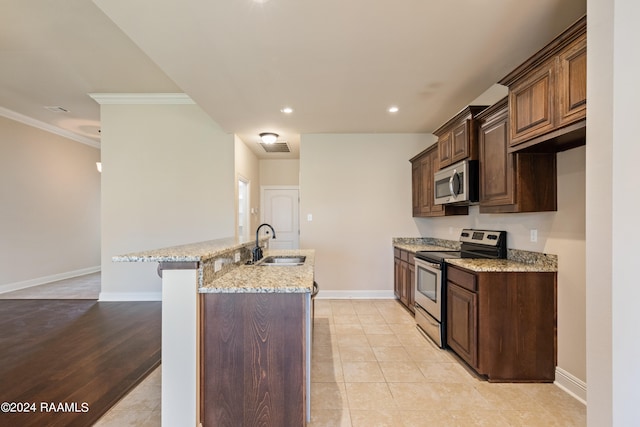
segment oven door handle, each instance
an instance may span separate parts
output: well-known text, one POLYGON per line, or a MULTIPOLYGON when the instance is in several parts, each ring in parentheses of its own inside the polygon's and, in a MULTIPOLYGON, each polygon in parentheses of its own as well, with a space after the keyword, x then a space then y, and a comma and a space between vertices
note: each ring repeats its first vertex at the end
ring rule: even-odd
POLYGON ((417 264, 426 268, 429 267, 437 270, 441 270, 441 268, 440 264, 435 263, 427 261, 420 259, 419 262, 417 258, 416 261, 417 264))

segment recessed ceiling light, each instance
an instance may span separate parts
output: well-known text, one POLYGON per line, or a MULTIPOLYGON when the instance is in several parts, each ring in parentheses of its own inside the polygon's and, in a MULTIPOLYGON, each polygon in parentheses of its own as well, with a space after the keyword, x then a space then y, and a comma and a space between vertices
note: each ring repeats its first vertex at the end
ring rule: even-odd
POLYGON ((388 112, 391 113, 397 113, 399 110, 400 109, 396 106, 392 106, 388 108, 388 112))
POLYGON ((291 114, 294 110, 290 107, 283 107, 280 111, 283 113, 287 114, 291 114))

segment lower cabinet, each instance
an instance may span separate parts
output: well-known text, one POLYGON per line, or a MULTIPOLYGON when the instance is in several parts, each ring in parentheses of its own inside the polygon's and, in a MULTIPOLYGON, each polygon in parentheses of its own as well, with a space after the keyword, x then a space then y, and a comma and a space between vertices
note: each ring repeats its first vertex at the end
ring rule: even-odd
POLYGON ((308 318, 304 293, 206 293, 201 295, 200 396, 200 419, 203 427, 212 426, 293 426, 306 426, 306 405, 307 401, 306 382, 311 380, 306 375, 307 354, 306 323, 308 318))
POLYGON ((415 271, 414 256, 411 252, 396 248, 394 248, 394 295, 412 312, 414 312, 415 296, 415 271))
POLYGON ((473 272, 452 266, 447 266, 447 345, 479 374, 487 377, 489 381, 538 382, 553 382, 555 378, 556 356, 556 315, 557 311, 556 272, 473 272))

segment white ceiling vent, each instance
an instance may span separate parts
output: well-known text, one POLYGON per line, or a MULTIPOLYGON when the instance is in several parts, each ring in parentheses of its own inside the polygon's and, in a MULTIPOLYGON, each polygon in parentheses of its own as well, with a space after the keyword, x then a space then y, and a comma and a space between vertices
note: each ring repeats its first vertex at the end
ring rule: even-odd
POLYGON ((276 142, 272 144, 259 143, 264 149, 266 152, 271 153, 286 153, 290 152, 289 146, 288 146, 287 142, 276 142))

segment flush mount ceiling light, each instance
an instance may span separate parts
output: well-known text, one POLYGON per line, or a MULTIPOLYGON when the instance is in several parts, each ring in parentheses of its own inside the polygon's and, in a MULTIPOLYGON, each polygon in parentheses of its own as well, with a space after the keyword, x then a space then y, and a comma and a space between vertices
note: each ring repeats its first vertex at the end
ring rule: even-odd
POLYGON ((391 113, 397 113, 399 110, 400 109, 396 106, 392 106, 388 108, 388 112, 391 113))
POLYGON ((279 135, 275 133, 269 132, 264 132, 259 134, 260 137, 262 141, 266 144, 271 144, 275 143, 279 135))
POLYGON ((280 111, 285 114, 289 114, 293 113, 293 109, 290 107, 283 107, 280 111))

